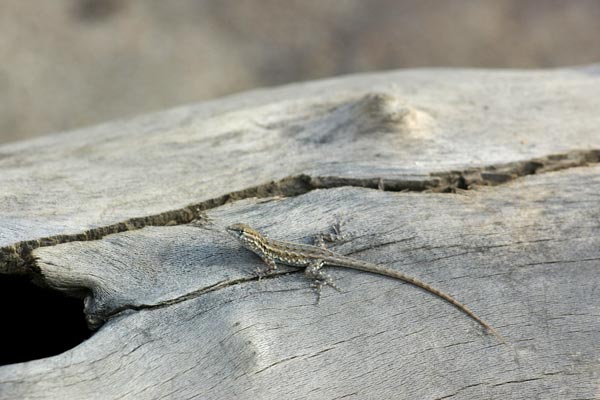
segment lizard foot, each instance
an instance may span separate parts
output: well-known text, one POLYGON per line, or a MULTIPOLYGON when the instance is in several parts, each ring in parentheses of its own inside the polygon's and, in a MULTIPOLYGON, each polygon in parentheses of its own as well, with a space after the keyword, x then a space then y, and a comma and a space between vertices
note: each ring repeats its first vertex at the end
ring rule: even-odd
POLYGON ((255 269, 255 273, 259 280, 259 281, 263 278, 267 276, 271 273, 275 271, 277 271, 277 270, 276 266, 275 268, 268 267, 266 268, 262 267, 258 267, 255 269))
POLYGON ((321 271, 322 263, 314 263, 305 268, 305 276, 310 279, 312 279, 311 287, 316 291, 317 297, 316 304, 319 304, 320 301, 322 288, 325 286, 329 286, 340 292, 341 292, 338 286, 334 283, 332 278, 322 270, 321 271))
POLYGON ((346 220, 344 220, 338 215, 336 215, 335 221, 330 228, 330 232, 317 234, 314 239, 314 245, 322 248, 326 248, 325 242, 331 242, 329 243, 337 242, 341 242, 346 241, 351 238, 352 235, 348 233, 342 233, 342 225, 345 224, 346 220))
POLYGON ((315 279, 310 285, 316 293, 317 297, 315 303, 317 306, 320 302, 321 297, 322 289, 325 286, 329 286, 333 288, 339 292, 341 292, 341 291, 337 285, 335 285, 331 279, 328 281, 315 279))

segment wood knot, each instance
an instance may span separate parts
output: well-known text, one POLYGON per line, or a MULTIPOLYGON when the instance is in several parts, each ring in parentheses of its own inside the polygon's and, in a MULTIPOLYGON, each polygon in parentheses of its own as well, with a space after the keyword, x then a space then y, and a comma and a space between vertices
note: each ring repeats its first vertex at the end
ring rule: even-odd
POLYGON ((370 93, 358 100, 355 108, 357 112, 355 116, 362 127, 361 133, 366 134, 377 132, 396 132, 412 136, 426 136, 430 131, 433 119, 430 115, 423 111, 417 109, 401 101, 395 96, 385 93, 370 93))
POLYGON ((370 93, 357 98, 353 98, 337 104, 320 106, 324 110, 311 118, 303 118, 301 124, 291 125, 287 131, 297 139, 309 143, 323 144, 327 143, 351 141, 367 136, 385 134, 394 134, 403 140, 412 138, 421 139, 430 135, 433 127, 433 118, 428 114, 404 103, 394 96, 386 93, 370 93))

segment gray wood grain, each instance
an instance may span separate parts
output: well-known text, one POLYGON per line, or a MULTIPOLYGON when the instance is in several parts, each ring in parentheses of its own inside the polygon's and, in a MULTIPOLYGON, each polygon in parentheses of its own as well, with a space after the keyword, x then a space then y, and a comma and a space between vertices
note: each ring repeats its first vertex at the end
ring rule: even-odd
POLYGON ((71 243, 36 250, 38 264, 50 284, 60 289, 83 285, 95 291, 86 303, 91 311, 111 317, 91 339, 65 354, 48 359, 0 369, 4 397, 65 398, 313 398, 594 398, 598 395, 600 308, 596 294, 600 261, 600 167, 586 167, 528 177, 500 186, 467 191, 459 194, 396 193, 356 188, 317 190, 301 196, 270 201, 244 200, 211 210, 212 225, 155 227, 114 235, 98 241, 71 243), (507 337, 512 346, 503 346, 454 308, 417 288, 387 278, 364 273, 330 268, 343 292, 326 291, 319 306, 303 275, 299 271, 257 280, 253 269, 261 266, 260 260, 239 246, 220 229, 233 221, 247 221, 274 237, 307 242, 312 234, 326 229, 336 213, 348 216, 346 230, 355 234, 349 242, 334 246, 336 251, 386 265, 424 279, 466 303, 507 337))
POLYGON ((0 271, 23 272, 27 250, 50 243, 93 238, 139 226, 187 222, 198 216, 198 210, 230 198, 271 192, 298 193, 315 187, 347 185, 377 186, 380 181, 389 189, 445 188, 457 176, 443 177, 453 171, 523 162, 499 174, 488 174, 489 181, 504 180, 517 172, 557 162, 546 157, 556 153, 582 164, 589 155, 570 152, 599 150, 600 102, 600 80, 597 67, 545 71, 494 71, 441 69, 412 70, 360 75, 262 90, 143 117, 0 147, 0 271), (307 178, 282 182, 286 177, 307 178), (542 157, 541 164, 529 161, 542 157))
POLYGON ((98 332, 76 348, 50 358, 0 367, 0 399, 85 399, 370 398, 469 399, 492 398, 591 399, 600 397, 600 306, 598 298, 600 251, 600 79, 597 66, 588 68, 541 71, 418 70, 362 75, 264 90, 66 134, 0 147, 0 273, 29 273, 51 288, 84 297, 86 319, 98 332), (331 248, 343 254, 381 264, 411 274, 458 298, 510 340, 504 347, 456 308, 417 288, 382 276, 330 267, 330 271, 343 291, 325 290, 320 305, 301 271, 286 267, 260 280, 255 276, 261 260, 242 248, 222 230, 230 223, 245 222, 276 238, 306 243, 336 220, 340 216, 352 238, 331 248))

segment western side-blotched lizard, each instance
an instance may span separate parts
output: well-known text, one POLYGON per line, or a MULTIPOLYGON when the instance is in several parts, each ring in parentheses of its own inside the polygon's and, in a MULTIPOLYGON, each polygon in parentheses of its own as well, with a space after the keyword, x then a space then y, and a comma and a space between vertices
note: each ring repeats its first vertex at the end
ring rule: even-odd
POLYGON ((498 338, 501 342, 506 343, 505 339, 488 324, 467 307, 449 295, 437 289, 422 281, 398 271, 367 262, 358 260, 340 255, 324 248, 310 245, 292 243, 268 238, 247 225, 239 223, 225 228, 233 236, 246 248, 257 254, 268 266, 268 272, 277 269, 277 262, 289 266, 305 268, 306 277, 314 279, 318 292, 324 284, 337 288, 329 276, 320 269, 325 265, 349 268, 382 275, 404 281, 423 289, 445 300, 469 316, 498 338))

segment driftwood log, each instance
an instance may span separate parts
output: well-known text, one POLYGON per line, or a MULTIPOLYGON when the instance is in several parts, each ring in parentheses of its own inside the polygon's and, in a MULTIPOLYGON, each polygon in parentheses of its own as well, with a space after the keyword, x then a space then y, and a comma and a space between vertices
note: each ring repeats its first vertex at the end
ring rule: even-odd
POLYGON ((354 76, 258 91, 134 119, 0 147, 0 271, 4 274, 28 274, 47 287, 82 297, 87 321, 97 331, 89 340, 55 357, 0 367, 0 398, 103 399, 355 398, 468 399, 600 399, 600 67, 592 67, 544 71, 412 70, 354 76), (339 217, 351 238, 331 249, 411 274, 456 297, 497 329, 509 342, 504 345, 450 305, 413 286, 377 275, 330 267, 341 292, 325 290, 319 304, 301 271, 286 267, 260 280, 255 273, 261 262, 222 230, 229 223, 245 222, 275 238, 303 242, 326 230, 339 217))

